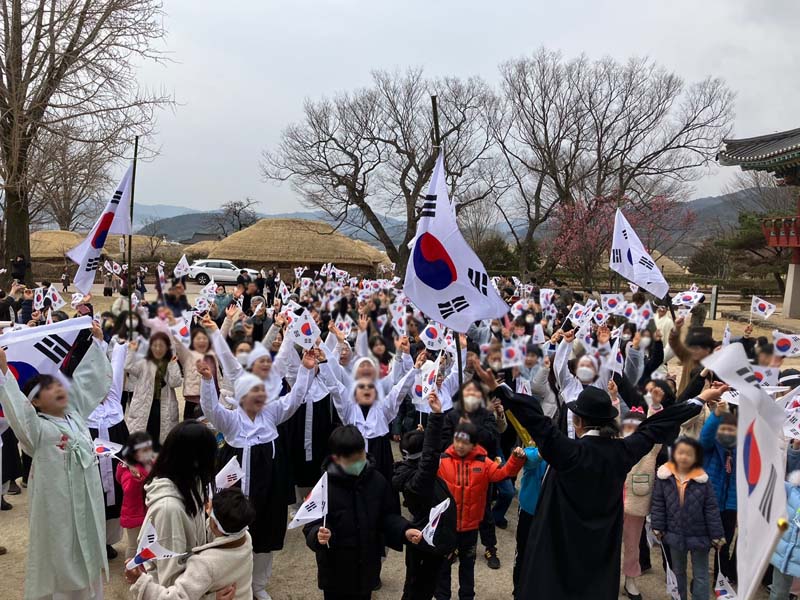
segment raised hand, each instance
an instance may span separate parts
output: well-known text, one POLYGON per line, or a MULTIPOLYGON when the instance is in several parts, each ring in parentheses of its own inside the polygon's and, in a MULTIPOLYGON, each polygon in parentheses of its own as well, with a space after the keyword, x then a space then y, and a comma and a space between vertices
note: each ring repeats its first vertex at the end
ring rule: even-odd
POLYGON ((211 368, 208 364, 204 359, 200 359, 195 362, 196 369, 202 378, 206 380, 212 380, 212 372, 211 368))
POLYGON ((428 397, 428 403, 432 413, 439 414, 442 412, 442 407, 441 402, 437 395, 435 391, 432 391, 428 397))
POLYGON ((427 359, 427 351, 422 349, 417 356, 414 367, 416 369, 421 369, 427 359))

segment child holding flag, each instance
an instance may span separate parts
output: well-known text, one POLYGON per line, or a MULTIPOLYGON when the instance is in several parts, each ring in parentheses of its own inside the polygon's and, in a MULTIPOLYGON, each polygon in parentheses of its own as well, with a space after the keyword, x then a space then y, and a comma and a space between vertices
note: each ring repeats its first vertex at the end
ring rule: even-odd
POLYGON ((55 595, 68 594, 70 599, 82 600, 102 597, 102 571, 108 572, 106 554, 104 497, 92 441, 85 421, 109 391, 112 379, 111 366, 100 346, 102 331, 97 323, 92 324, 94 341, 74 373, 69 391, 53 376, 39 375, 27 382, 23 393, 10 372, 5 352, 0 348, 0 404, 23 449, 33 460, 30 482, 30 533, 24 598, 30 600, 50 599, 55 595))
POLYGON ((122 488, 122 502, 120 516, 120 525, 125 529, 127 544, 125 559, 128 560, 136 554, 139 534, 146 512, 144 485, 152 467, 154 460, 152 438, 146 431, 135 432, 129 436, 127 443, 120 453, 120 457, 127 464, 119 463, 116 472, 116 480, 122 488))

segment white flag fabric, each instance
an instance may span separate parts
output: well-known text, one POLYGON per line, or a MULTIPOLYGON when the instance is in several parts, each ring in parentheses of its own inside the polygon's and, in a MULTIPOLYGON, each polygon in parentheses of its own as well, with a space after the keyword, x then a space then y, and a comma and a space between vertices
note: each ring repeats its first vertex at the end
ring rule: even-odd
POLYGON ((325 517, 328 512, 328 475, 326 471, 322 476, 298 510, 295 517, 288 525, 288 529, 293 529, 325 517))
POLYGON ((729 325, 726 321, 726 325, 723 334, 722 343, 720 344, 724 347, 730 344, 731 340, 731 330, 729 325))
MULTIPOLYGON (((346 313, 343 317, 340 313, 335 320, 335 326, 338 331, 342 333, 345 337, 349 337, 352 331, 354 323, 353 319, 346 313)), ((379 330, 383 330, 382 329, 379 325, 379 330)))
POLYGON ((447 498, 432 508, 431 509, 429 515, 429 520, 422 532, 423 539, 430 545, 434 547, 434 538, 437 527, 442 514, 446 511, 450 503, 450 498, 447 498))
POLYGON ((181 258, 176 265, 173 272, 176 278, 180 278, 184 277, 188 275, 190 271, 190 266, 187 259, 184 253, 181 258))
POLYGON ((210 302, 215 300, 216 296, 216 291, 217 285, 212 277, 210 282, 200 290, 199 295, 205 298, 210 302))
POLYGON ((606 360, 606 365, 613 373, 622 374, 624 366, 624 359, 620 347, 620 337, 617 337, 606 360))
POLYGON ((45 293, 45 289, 42 287, 36 287, 34 291, 32 303, 34 310, 42 310, 44 307, 45 293))
POLYGON ((438 388, 436 384, 441 362, 441 358, 442 354, 440 352, 435 361, 427 361, 423 367, 421 375, 421 396, 422 402, 426 403, 430 394, 438 388))
POLYGON ((753 373, 761 386, 777 386, 780 372, 779 368, 773 367, 752 366, 753 373))
POLYGON ((315 343, 320 336, 320 329, 313 320, 308 311, 304 310, 300 316, 293 320, 288 329, 287 334, 290 340, 307 350, 309 350, 314 347, 315 343))
POLYGON ((800 335, 783 333, 774 329, 772 333, 773 339, 774 352, 780 356, 789 357, 800 355, 800 335))
POLYGON ((122 450, 123 445, 96 437, 93 441, 95 454, 99 457, 104 456, 112 456, 118 454, 118 452, 122 450))
POLYGON ((624 294, 601 294, 601 306, 603 310, 609 313, 616 314, 625 306, 624 294))
POLYGON ((539 293, 540 291, 540 305, 543 310, 552 303, 552 299, 554 294, 554 289, 548 288, 540 288, 539 293))
POLYGON ((735 591, 729 580, 724 575, 720 569, 718 574, 714 590, 716 600, 737 600, 737 596, 735 591))
POLYGON ((54 285, 51 284, 46 293, 45 298, 50 300, 52 310, 58 310, 67 304, 61 295, 56 289, 54 285))
POLYGON ((410 246, 411 250, 406 272, 404 291, 414 304, 427 315, 457 332, 465 333, 473 322, 489 318, 500 318, 507 314, 508 306, 489 282, 489 276, 480 260, 461 235, 456 219, 454 206, 448 196, 444 165, 444 154, 440 151, 433 173, 428 193, 423 203, 415 237, 410 246))
POLYGON ((777 520, 786 518, 786 497, 783 487, 785 476, 785 452, 782 447, 785 411, 760 388, 742 345, 735 342, 702 360, 703 365, 713 371, 720 379, 735 387, 739 394, 736 479, 737 483, 737 517, 738 527, 737 568, 740 585, 739 596, 742 600, 751 600, 758 590, 762 576, 768 564, 781 533, 777 520))
POLYGON ((777 306, 757 296, 752 295, 750 314, 755 314, 767 319, 774 313, 777 306))
POLYGON ((215 476, 215 483, 217 491, 231 487, 245 476, 245 472, 241 467, 236 456, 233 456, 222 468, 215 476))
POLYGON ((188 315, 185 311, 181 316, 176 318, 176 323, 168 327, 175 338, 186 347, 190 346, 191 338, 191 320, 194 314, 192 311, 188 311, 188 315))
POLYGON ((670 600, 681 600, 678 588, 677 577, 670 567, 666 558, 666 552, 662 543, 658 542, 664 555, 665 572, 666 576, 666 590, 670 600))
POLYGON ((533 333, 529 341, 533 344, 540 345, 546 343, 547 340, 544 333, 543 327, 540 323, 536 323, 534 327, 533 333))
POLYGON ((444 327, 435 322, 431 321, 424 329, 420 336, 420 338, 428 351, 438 352, 444 348, 445 340, 445 335, 444 327))
POLYGON ((524 345, 517 341, 515 341, 510 344, 502 348, 502 368, 505 369, 522 366, 524 363, 524 345))
POLYGON ((133 570, 152 560, 159 560, 171 558, 183 555, 187 553, 176 553, 161 546, 158 542, 157 534, 152 522, 148 521, 144 527, 140 535, 139 544, 136 555, 125 564, 126 570, 133 570))
POLYGON ((100 264, 100 260, 108 234, 131 235, 130 198, 133 164, 130 165, 104 211, 85 240, 79 245, 67 252, 67 256, 79 266, 73 282, 78 290, 85 294, 89 293, 94 282, 96 272, 100 264))
POLYGON ((690 308, 698 304, 703 295, 702 293, 693 290, 689 290, 675 295, 672 299, 672 304, 675 306, 685 306, 690 308))
POLYGON ((40 374, 59 375, 59 371, 80 332, 92 327, 92 317, 84 316, 47 325, 11 331, 0 335, 0 346, 6 349, 9 370, 17 380, 21 389, 30 378, 40 374))
POLYGON ((407 334, 407 325, 406 323, 407 315, 404 310, 402 313, 393 313, 392 321, 392 325, 394 329, 399 337, 405 337, 407 334))
POLYGON ((610 256, 610 268, 631 282, 648 291, 658 298, 663 298, 668 294, 669 286, 663 275, 653 259, 646 250, 632 227, 624 216, 621 210, 617 209, 616 213, 612 246, 610 256))

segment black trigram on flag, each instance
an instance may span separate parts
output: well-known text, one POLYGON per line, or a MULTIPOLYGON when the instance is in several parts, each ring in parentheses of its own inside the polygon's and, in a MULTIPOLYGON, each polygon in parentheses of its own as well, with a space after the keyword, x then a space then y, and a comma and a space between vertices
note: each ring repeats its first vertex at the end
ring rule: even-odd
POLYGON ((312 512, 317 509, 317 505, 315 501, 312 500, 305 504, 305 510, 308 512, 312 512))
POLYGON ((85 270, 87 272, 93 272, 97 270, 99 266, 100 262, 100 257, 96 257, 92 258, 88 258, 85 270))
POLYGON ((484 272, 476 271, 470 267, 468 270, 468 277, 471 282, 476 289, 483 295, 487 295, 488 287, 488 275, 484 272))
POLYGON ((650 270, 651 270, 655 267, 655 263, 653 261, 646 257, 642 256, 639 260, 639 264, 650 270))
POLYGON ((623 237, 627 240, 628 238, 628 234, 627 229, 624 229, 623 227, 621 234, 622 232, 623 237))
POLYGON ((53 334, 45 337, 33 346, 53 362, 58 364, 62 362, 69 352, 71 347, 64 339, 57 335, 53 334))
POLYGON ((433 194, 434 195, 428 194, 425 198, 420 214, 420 217, 435 217, 437 195, 433 194))
POLYGON ((743 367, 736 371, 737 375, 743 377, 747 382, 757 386, 761 385, 759 381, 755 376, 751 368, 749 367, 743 367))
POLYGON ((238 474, 234 473, 229 473, 231 474, 227 474, 225 479, 227 483, 233 483, 237 481, 239 477, 238 474))
POLYGON ((111 200, 111 204, 119 204, 120 201, 123 193, 121 190, 116 190, 111 200))
POLYGON ((766 521, 770 521, 773 500, 777 479, 777 474, 774 465, 770 465, 770 472, 765 489, 759 504, 759 510, 766 521))
POLYGON ((622 263, 622 253, 621 249, 613 248, 612 251, 612 255, 611 257, 612 263, 619 264, 617 263, 622 263))
POLYGON ((460 312, 469 306, 469 302, 462 296, 459 296, 447 302, 437 304, 442 318, 445 319, 457 312, 460 312))

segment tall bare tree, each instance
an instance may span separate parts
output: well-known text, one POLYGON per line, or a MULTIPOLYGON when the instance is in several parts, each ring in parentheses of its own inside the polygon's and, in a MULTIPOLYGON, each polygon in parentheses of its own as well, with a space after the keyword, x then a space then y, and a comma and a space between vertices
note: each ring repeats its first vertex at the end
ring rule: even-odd
POLYGON ((498 151, 497 203, 519 249, 520 269, 525 271, 535 235, 560 204, 572 205, 579 199, 618 197, 631 199, 643 207, 656 198, 681 199, 687 191, 687 184, 703 175, 702 167, 713 159, 723 137, 729 132, 732 118, 732 93, 720 79, 708 79, 690 84, 646 59, 632 59, 622 64, 609 58, 591 62, 584 55, 567 61, 558 53, 541 49, 532 56, 509 61, 501 66, 501 89, 488 110, 491 131, 498 151))
POLYGON ((407 245, 415 234, 419 208, 434 167, 438 150, 434 146, 430 94, 438 94, 442 142, 446 150, 446 167, 451 194, 458 210, 489 195, 490 190, 483 170, 491 143, 485 125, 486 85, 479 79, 444 78, 435 80, 424 79, 422 69, 413 69, 404 73, 375 71, 370 87, 305 104, 303 120, 286 128, 277 149, 264 152, 262 166, 265 180, 290 181, 308 205, 322 210, 338 225, 346 224, 366 231, 383 245, 391 261, 404 271, 409 252, 407 245), (403 223, 398 232, 386 225, 385 215, 397 216, 403 223))
POLYGON ((224 237, 253 225, 257 221, 258 217, 256 212, 253 207, 258 206, 258 201, 249 197, 242 200, 233 200, 225 203, 212 215, 211 220, 212 227, 216 230, 224 237))
POLYGON ((734 194, 733 205, 741 212, 749 212, 763 215, 780 216, 795 215, 797 204, 798 186, 781 186, 771 174, 761 171, 738 171, 725 189, 726 193, 734 194))
POLYGON ((8 0, 0 4, 2 27, 0 34, 0 169, 6 201, 5 212, 6 224, 5 255, 29 254, 31 162, 43 132, 77 141, 97 143, 113 154, 121 154, 130 143, 134 134, 147 134, 152 126, 154 109, 170 101, 164 94, 141 92, 136 80, 136 66, 144 59, 160 60, 161 54, 155 46, 163 37, 161 0, 8 0), (64 124, 80 124, 66 129, 64 124))

